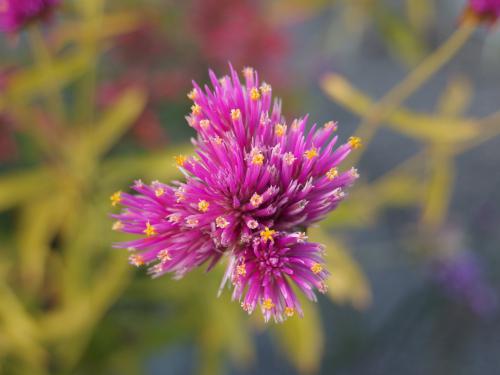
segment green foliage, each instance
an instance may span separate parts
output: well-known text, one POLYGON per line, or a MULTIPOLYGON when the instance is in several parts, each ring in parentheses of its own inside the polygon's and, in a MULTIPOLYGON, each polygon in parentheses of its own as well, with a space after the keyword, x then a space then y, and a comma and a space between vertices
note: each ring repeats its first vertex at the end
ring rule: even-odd
MULTIPOLYGON (((148 94, 136 88, 123 91, 110 107, 102 109, 95 104, 97 72, 111 37, 133 29, 139 23, 134 13, 107 14, 102 0, 88 0, 69 3, 70 19, 45 36, 33 24, 29 33, 35 62, 21 68, 0 96, 0 112, 8 110, 37 149, 38 164, 0 175, 0 211, 12 219, 12 231, 1 233, 0 268, 0 372, 10 374, 131 374, 140 373, 145 357, 165 345, 182 342, 196 345, 199 374, 219 374, 228 359, 240 366, 248 366, 255 357, 254 333, 266 329, 259 316, 247 317, 226 291, 219 300, 215 298, 223 269, 219 266, 209 275, 197 271, 179 282, 165 278, 153 281, 131 271, 124 252, 112 250, 110 245, 120 237, 111 231, 109 195, 137 178, 168 180, 180 177, 173 165, 173 155, 190 153, 190 145, 171 146, 168 150, 142 155, 122 155, 115 152, 115 147, 145 109, 148 94), (46 112, 52 125, 46 132, 38 110, 46 112)), ((368 125, 375 132, 379 126, 412 139, 422 146, 419 152, 390 171, 369 182, 362 180, 355 186, 350 198, 319 227, 309 230, 310 239, 326 244, 327 265, 332 274, 327 295, 333 302, 364 310, 373 298, 368 280, 351 254, 346 237, 336 234, 339 228, 368 228, 387 207, 412 207, 421 209, 421 226, 438 227, 444 222, 456 172, 455 159, 459 154, 497 135, 500 131, 500 116, 495 114, 485 119, 462 117, 472 95, 471 83, 462 76, 451 80, 440 100, 435 113, 417 113, 398 105, 368 125)), ((303 301, 305 318, 294 317, 268 331, 300 373, 314 373, 320 365, 324 339, 318 305, 303 301)), ((433 11, 429 1, 408 0, 410 26, 393 15, 378 15, 375 22, 380 22, 393 52, 410 65, 422 59, 426 52, 420 33, 433 11)), ((323 89, 332 100, 364 118, 380 106, 342 77, 331 73, 321 81, 323 89)), ((321 1, 294 1, 292 6, 276 2, 271 6, 278 15, 285 6, 291 16, 317 13, 330 3, 321 1)), ((370 1, 342 1, 339 6, 366 16, 374 3, 370 1)))

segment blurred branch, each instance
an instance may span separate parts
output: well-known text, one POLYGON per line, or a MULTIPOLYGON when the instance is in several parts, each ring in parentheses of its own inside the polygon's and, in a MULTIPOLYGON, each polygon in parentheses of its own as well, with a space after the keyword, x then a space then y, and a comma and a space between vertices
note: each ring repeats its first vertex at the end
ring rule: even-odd
MULTIPOLYGON (((468 39, 475 29, 474 25, 464 24, 455 31, 450 38, 433 53, 428 57, 402 81, 387 93, 378 103, 373 105, 364 113, 362 121, 357 130, 356 135, 362 138, 367 145, 370 142, 374 135, 380 123, 390 116, 395 109, 400 105, 412 94, 422 86, 436 72, 455 55, 468 39)), ((326 92, 331 94, 328 88, 328 84, 323 81, 323 87, 326 92)), ((362 152, 357 152, 354 163, 361 157, 362 152)))

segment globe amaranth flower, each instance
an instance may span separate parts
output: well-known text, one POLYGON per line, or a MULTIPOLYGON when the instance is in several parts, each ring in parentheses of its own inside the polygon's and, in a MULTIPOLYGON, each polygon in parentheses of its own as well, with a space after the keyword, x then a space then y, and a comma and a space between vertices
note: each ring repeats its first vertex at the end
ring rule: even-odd
POLYGON ((464 19, 472 19, 483 22, 492 24, 496 22, 500 16, 500 0, 469 0, 468 5, 465 12, 464 19))
POLYGON ((113 204, 123 204, 124 210, 116 217, 115 230, 142 235, 139 239, 117 245, 132 250, 131 262, 136 265, 147 264, 155 277, 172 271, 177 278, 207 261, 209 269, 225 255, 229 258, 223 285, 230 280, 234 286, 233 298, 240 300, 243 308, 250 313, 259 305, 266 320, 272 317, 279 322, 301 310, 293 284, 311 300, 315 299, 314 290, 325 291, 324 279, 329 275, 324 266, 321 245, 308 242, 304 230, 336 208, 345 196, 345 190, 359 176, 354 168, 340 172, 339 165, 353 149, 360 146, 360 140, 355 137, 336 148, 335 123, 329 122, 322 127, 314 125, 307 131, 307 116, 287 123, 281 113, 281 102, 271 98, 271 87, 265 83, 260 84, 256 72, 250 68, 244 69, 245 83, 241 82, 236 72, 231 68, 230 76, 219 79, 210 71, 212 88, 195 85, 189 96, 194 102, 187 121, 197 132, 195 157, 177 156, 176 161, 185 176, 185 181, 167 185, 157 182, 147 185, 139 181, 132 187, 138 194, 116 193, 111 197, 113 204))
POLYGON ((43 18, 49 15, 55 7, 59 4, 60 0, 0 0, 0 30, 7 32, 17 32, 27 24, 37 19, 43 18))

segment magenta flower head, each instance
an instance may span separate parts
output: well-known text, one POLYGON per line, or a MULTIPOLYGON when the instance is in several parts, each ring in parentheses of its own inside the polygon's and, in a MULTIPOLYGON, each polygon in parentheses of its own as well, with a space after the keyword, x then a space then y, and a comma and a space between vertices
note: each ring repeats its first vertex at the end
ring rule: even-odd
POLYGON ((233 298, 241 301, 242 307, 250 313, 259 305, 267 322, 272 317, 279 322, 301 310, 293 284, 313 301, 317 290, 323 293, 326 289, 324 281, 328 274, 324 266, 322 245, 308 242, 305 232, 310 225, 317 222, 334 209, 344 199, 346 188, 353 184, 358 175, 354 167, 342 172, 338 166, 352 150, 360 146, 360 139, 352 136, 348 142, 336 148, 335 123, 329 122, 322 127, 314 125, 307 131, 307 116, 287 123, 281 113, 281 102, 271 98, 271 87, 265 83, 260 84, 256 72, 249 68, 244 69, 245 82, 241 82, 236 72, 231 68, 230 76, 219 79, 210 71, 212 88, 195 85, 189 96, 194 102, 187 122, 198 132, 195 141, 196 155, 192 157, 178 156, 175 160, 185 176, 185 182, 174 182, 171 186, 156 182, 146 185, 139 181, 132 187, 138 194, 115 193, 111 198, 113 204, 122 204, 124 208, 113 227, 124 232, 142 235, 139 239, 116 245, 132 250, 131 262, 136 265, 147 264, 155 277, 172 271, 177 278, 207 261, 209 269, 223 257, 229 258, 223 285, 230 280, 234 287, 233 298))
POLYGON ((59 4, 60 0, 0 0, 0 30, 6 32, 17 32, 27 24, 38 19, 46 17, 50 14, 55 7, 59 4))
POLYGON ((500 0, 469 0, 468 6, 465 12, 464 18, 474 19, 474 20, 492 24, 496 23, 496 22, 500 16, 500 0))

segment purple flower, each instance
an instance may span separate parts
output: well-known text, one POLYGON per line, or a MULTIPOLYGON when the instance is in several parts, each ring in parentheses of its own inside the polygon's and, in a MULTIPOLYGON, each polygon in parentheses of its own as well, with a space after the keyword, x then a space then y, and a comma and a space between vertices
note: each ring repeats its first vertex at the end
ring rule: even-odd
POLYGON ((500 0, 470 0, 465 14, 465 18, 469 17, 488 23, 495 23, 500 16, 500 0))
POLYGON ((0 30, 7 32, 17 32, 27 24, 37 19, 45 17, 50 14, 54 7, 59 4, 60 0, 0 0, 0 30))
POLYGON ((347 143, 333 149, 338 137, 332 137, 337 125, 331 121, 319 129, 314 124, 310 131, 306 130, 307 117, 287 123, 281 114, 281 102, 271 99, 271 87, 265 83, 259 84, 257 75, 250 67, 244 70, 245 84, 241 83, 236 72, 231 67, 231 76, 219 79, 210 71, 213 88, 202 88, 196 84, 189 96, 194 102, 188 122, 199 134, 195 141, 196 155, 189 158, 181 155, 175 159, 186 177, 186 182, 175 182, 171 187, 154 181, 150 186, 137 181, 133 188, 139 195, 116 192, 112 197, 112 204, 121 203, 126 209, 116 216, 115 230, 147 236, 118 246, 134 250, 130 261, 137 265, 148 264, 154 277, 170 272, 181 278, 186 272, 208 261, 210 269, 224 255, 230 258, 223 284, 230 279, 235 287, 233 298, 243 300, 242 306, 250 313, 259 303, 267 321, 271 316, 279 322, 296 311, 301 313, 300 305, 291 287, 292 282, 311 299, 315 299, 314 290, 325 291, 323 280, 328 275, 324 267, 319 244, 309 243, 302 231, 336 208, 345 195, 344 191, 358 176, 355 168, 340 173, 338 166, 351 150, 360 146, 360 140, 352 136, 347 143))
POLYGON ((480 316, 486 316, 496 311, 498 306, 498 299, 495 291, 489 284, 485 277, 481 263, 474 253, 467 251, 460 251, 456 253, 440 259, 435 266, 434 278, 448 296, 455 300, 460 301, 470 308, 476 314, 480 316))

